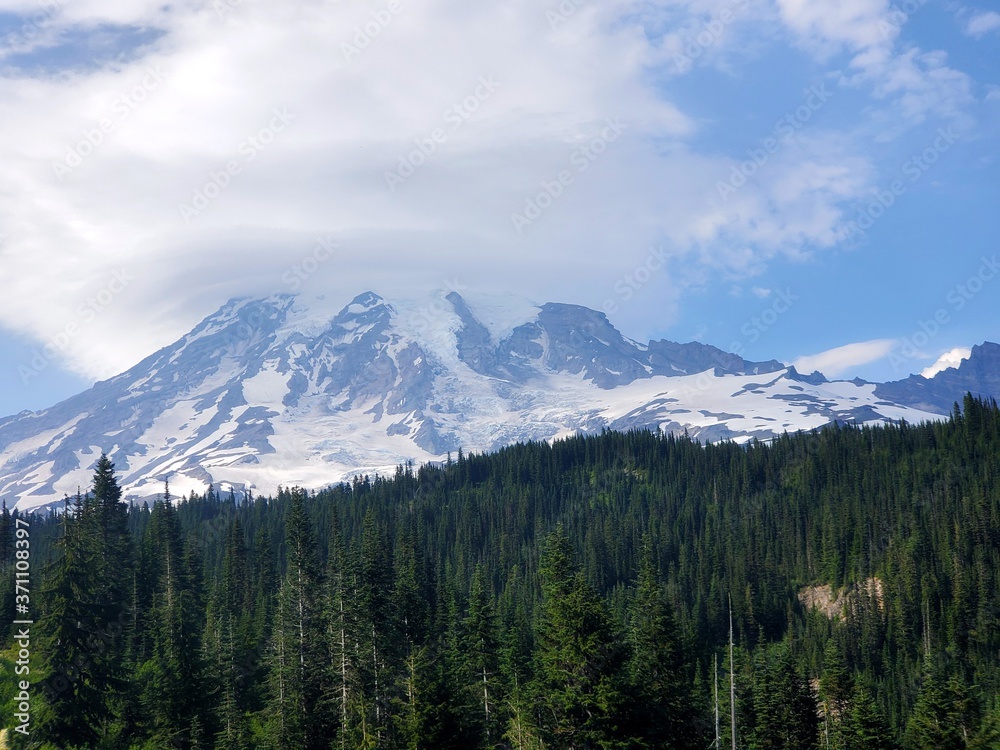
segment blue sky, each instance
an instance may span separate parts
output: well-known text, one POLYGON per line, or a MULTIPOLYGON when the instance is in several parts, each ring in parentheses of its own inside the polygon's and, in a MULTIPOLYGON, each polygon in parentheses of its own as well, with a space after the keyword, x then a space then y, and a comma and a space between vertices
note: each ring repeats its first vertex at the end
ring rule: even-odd
POLYGON ((780 360, 840 378, 897 379, 958 358, 975 343, 1000 339, 1000 164, 1000 14, 987 3, 784 0, 517 1, 493 7, 447 0, 339 3, 324 0, 179 2, 0 2, 0 273, 0 414, 43 408, 127 367, 184 333, 231 296, 305 290, 347 300, 367 288, 392 296, 422 296, 458 288, 603 308, 625 334, 637 339, 701 340, 752 358, 780 360))

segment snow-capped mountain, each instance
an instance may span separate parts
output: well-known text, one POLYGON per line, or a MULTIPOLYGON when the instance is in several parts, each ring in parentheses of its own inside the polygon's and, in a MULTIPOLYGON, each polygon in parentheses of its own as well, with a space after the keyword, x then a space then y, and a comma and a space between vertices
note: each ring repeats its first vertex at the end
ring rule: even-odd
MULTIPOLYGON (((0 420, 0 496, 24 509, 49 504, 88 486, 94 462, 103 449, 112 457, 129 497, 155 496, 167 475, 177 495, 214 486, 271 493, 280 485, 322 486, 361 473, 392 472, 399 463, 441 460, 458 449, 485 451, 523 440, 538 440, 605 429, 658 428, 706 440, 768 438, 789 431, 815 428, 833 421, 869 422, 905 419, 913 422, 938 418, 976 382, 975 360, 991 356, 995 365, 1000 347, 985 344, 959 369, 919 383, 829 382, 818 373, 805 377, 776 361, 752 362, 703 344, 653 341, 643 345, 623 337, 603 314, 577 305, 547 303, 539 306, 503 299, 465 298, 455 293, 423 303, 390 302, 368 291, 339 311, 324 309, 326 302, 285 295, 231 301, 179 340, 125 372, 44 411, 22 413, 0 420)), ((996 368, 989 367, 988 387, 996 390, 996 368)))

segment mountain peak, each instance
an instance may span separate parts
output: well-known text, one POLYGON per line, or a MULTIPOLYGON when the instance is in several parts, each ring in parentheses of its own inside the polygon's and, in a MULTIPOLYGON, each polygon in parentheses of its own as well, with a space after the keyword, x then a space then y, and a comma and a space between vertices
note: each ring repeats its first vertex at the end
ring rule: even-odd
POLYGON ((347 307, 346 309, 357 307, 367 310, 385 304, 384 298, 380 295, 372 291, 366 291, 356 296, 347 307))
POLYGON ((803 376, 776 361, 752 362, 702 343, 634 342, 621 334, 604 313, 578 305, 453 292, 420 301, 390 300, 366 290, 337 311, 333 300, 282 295, 232 299, 178 340, 127 371, 42 412, 24 413, 0 420, 0 494, 28 509, 56 501, 87 481, 95 457, 105 449, 115 462, 128 496, 139 499, 159 493, 164 473, 179 496, 203 491, 208 484, 272 493, 278 485, 318 487, 361 473, 392 472, 399 463, 435 461, 460 448, 486 452, 517 442, 606 429, 658 429, 702 439, 746 441, 838 422, 865 422, 905 418, 913 423, 946 414, 965 391, 1000 393, 1000 345, 984 343, 957 369, 945 371, 929 381, 943 410, 908 382, 878 386, 861 381, 828 383, 822 375, 803 376), (881 388, 897 389, 898 397, 888 398, 881 388))

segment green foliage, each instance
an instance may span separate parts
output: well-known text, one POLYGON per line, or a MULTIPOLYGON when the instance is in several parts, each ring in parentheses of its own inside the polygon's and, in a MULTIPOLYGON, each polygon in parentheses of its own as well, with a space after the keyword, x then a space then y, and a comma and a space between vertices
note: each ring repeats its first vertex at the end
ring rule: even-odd
POLYGON ((323 583, 312 524, 306 513, 304 492, 293 491, 285 519, 287 569, 280 588, 271 646, 270 701, 271 723, 277 743, 282 747, 295 747, 304 750, 318 750, 329 746, 327 719, 328 665, 324 658, 326 630, 323 618, 322 597, 323 583))
POLYGON ((671 604, 662 585, 655 565, 652 545, 646 537, 642 547, 638 577, 630 612, 628 633, 631 647, 629 670, 629 690, 632 713, 628 724, 647 747, 671 747, 677 750, 703 748, 707 743, 696 723, 697 714, 691 692, 692 681, 690 665, 685 660, 679 631, 671 604))
POLYGON ((96 466, 92 491, 84 496, 78 494, 72 506, 66 505, 57 546, 60 556, 45 572, 41 593, 42 615, 36 627, 45 676, 39 687, 42 700, 36 713, 40 734, 57 743, 85 742, 95 745, 117 742, 126 732, 130 702, 125 630, 128 619, 127 574, 133 563, 133 548, 127 525, 127 507, 120 502, 121 494, 111 461, 103 453, 96 466))
POLYGON ((967 747, 971 736, 977 733, 979 721, 974 707, 963 681, 956 675, 947 678, 934 659, 929 659, 925 669, 918 699, 906 727, 905 740, 905 750, 960 750, 967 747))
POLYGON ((819 733, 818 706, 809 682, 799 671, 792 653, 791 645, 787 642, 758 648, 753 655, 752 668, 751 706, 749 710, 753 722, 746 732, 748 750, 812 750, 817 747, 819 733))
POLYGON ((626 653, 613 626, 605 604, 576 567, 569 540, 559 527, 549 538, 541 561, 542 589, 541 617, 537 632, 536 679, 532 689, 538 725, 547 746, 557 750, 584 747, 605 748, 618 747, 625 734, 625 669, 626 653))
POLYGON ((869 690, 863 686, 857 686, 846 705, 846 712, 842 717, 842 727, 840 731, 841 745, 845 750, 896 750, 897 746, 894 740, 887 720, 869 690))

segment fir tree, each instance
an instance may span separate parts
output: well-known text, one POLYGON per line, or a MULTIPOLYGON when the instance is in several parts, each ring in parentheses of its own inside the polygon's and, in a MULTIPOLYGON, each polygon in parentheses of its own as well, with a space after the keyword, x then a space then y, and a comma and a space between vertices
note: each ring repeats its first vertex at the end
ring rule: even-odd
POLYGON ((162 499, 155 502, 144 542, 147 559, 154 561, 158 575, 154 585, 147 628, 151 639, 150 658, 143 664, 138 673, 151 734, 157 741, 173 743, 175 747, 192 748, 204 734, 208 709, 204 701, 205 683, 200 634, 197 582, 190 579, 191 562, 185 560, 184 540, 167 485, 162 499))
POLYGON ((624 680, 625 652, 616 635, 605 606, 576 567, 568 538, 560 527, 548 538, 540 569, 542 577, 542 611, 536 638, 538 643, 536 675, 533 690, 539 725, 546 745, 554 750, 613 747, 625 737, 627 729, 624 725, 624 680))
POLYGON ((484 568, 479 564, 474 570, 469 597, 468 613, 464 629, 465 644, 464 649, 463 682, 469 696, 477 731, 483 738, 484 747, 495 747, 502 736, 503 716, 501 710, 506 701, 500 678, 500 649, 498 628, 492 598, 484 568))
POLYGON ((956 676, 947 680, 934 657, 928 657, 918 699, 906 727, 905 740, 905 750, 962 750, 966 747, 978 724, 971 715, 969 698, 964 686, 956 676))
POLYGON ((752 750, 812 750, 817 747, 819 735, 818 707, 810 686, 799 672, 792 655, 790 643, 786 642, 757 649, 753 657, 752 711, 753 721, 747 745, 752 750))
POLYGON ((885 717, 868 688, 862 685, 857 685, 846 704, 849 708, 842 722, 841 737, 843 750, 896 750, 897 746, 892 736, 891 730, 885 717))
POLYGON ((213 594, 206 634, 206 639, 218 693, 218 706, 215 724, 218 728, 217 747, 221 750, 244 750, 249 747, 249 727, 245 717, 252 708, 251 697, 256 674, 254 659, 254 631, 251 616, 253 601, 250 587, 249 562, 242 526, 238 517, 233 519, 227 531, 221 581, 213 594))
POLYGON ((647 537, 643 544, 638 579, 630 616, 630 637, 632 652, 629 668, 631 700, 634 710, 631 726, 648 747, 703 748, 705 743, 694 723, 696 714, 691 694, 691 684, 682 653, 680 637, 672 608, 658 580, 651 543, 647 537))
POLYGON ((325 632, 322 603, 322 580, 313 528, 305 509, 305 493, 295 488, 291 494, 285 521, 286 572, 281 585, 272 646, 272 730, 278 747, 293 747, 311 750, 330 747, 329 705, 327 701, 327 678, 325 632))
POLYGON ((73 505, 67 507, 62 524, 62 535, 57 545, 60 556, 46 574, 47 582, 42 592, 46 605, 46 610, 38 625, 46 676, 42 686, 43 704, 37 717, 39 735, 59 746, 96 745, 106 713, 104 675, 108 672, 103 662, 107 655, 94 639, 106 617, 107 605, 95 597, 101 586, 92 541, 84 535, 83 502, 79 492, 73 505))

